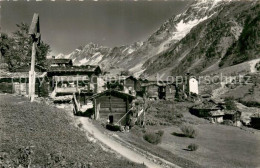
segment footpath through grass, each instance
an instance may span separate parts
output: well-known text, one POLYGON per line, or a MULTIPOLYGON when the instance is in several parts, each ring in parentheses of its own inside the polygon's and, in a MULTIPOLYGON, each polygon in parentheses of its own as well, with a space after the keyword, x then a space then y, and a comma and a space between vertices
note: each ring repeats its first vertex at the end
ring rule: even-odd
POLYGON ((144 167, 146 166, 136 164, 119 157, 112 153, 104 151, 98 144, 88 141, 84 133, 74 125, 72 120, 64 111, 48 105, 44 103, 30 103, 27 98, 10 95, 0 95, 0 167, 18 167, 19 165, 22 167, 73 167, 77 168, 86 167, 109 167, 113 168, 120 167, 144 167))

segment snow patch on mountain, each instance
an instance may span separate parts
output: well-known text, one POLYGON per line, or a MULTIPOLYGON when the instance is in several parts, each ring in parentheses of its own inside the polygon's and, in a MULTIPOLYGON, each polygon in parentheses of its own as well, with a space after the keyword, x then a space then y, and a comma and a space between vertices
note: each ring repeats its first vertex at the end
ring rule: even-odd
POLYGON ((80 65, 83 65, 87 63, 88 61, 89 63, 89 60, 85 58, 79 61, 80 65))
POLYGON ((55 55, 55 59, 69 59, 71 55, 69 54, 65 55, 62 53, 58 54, 56 57, 55 55))
POLYGON ((200 23, 209 18, 213 15, 212 13, 212 15, 203 17, 204 18, 191 20, 185 23, 183 19, 178 23, 177 23, 175 27, 176 27, 176 31, 171 34, 173 35, 169 37, 168 40, 165 41, 161 44, 157 53, 158 54, 165 50, 168 45, 166 44, 170 44, 170 42, 174 41, 178 41, 185 37, 190 31, 191 29, 200 23))
POLYGON ((88 64, 93 64, 94 65, 99 63, 102 59, 104 55, 103 55, 99 52, 95 53, 92 57, 92 59, 90 63, 88 64))
POLYGON ((128 70, 134 74, 134 76, 139 77, 145 70, 146 69, 142 69, 143 63, 140 63, 138 64, 132 68, 128 70))

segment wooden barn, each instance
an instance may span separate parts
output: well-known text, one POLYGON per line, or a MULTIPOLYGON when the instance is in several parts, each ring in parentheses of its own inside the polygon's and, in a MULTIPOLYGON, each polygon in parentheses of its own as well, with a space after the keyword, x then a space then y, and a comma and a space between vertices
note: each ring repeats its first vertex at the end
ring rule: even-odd
POLYGON ((131 107, 132 102, 135 97, 129 94, 124 93, 117 91, 111 91, 107 90, 92 97, 91 99, 93 100, 94 108, 95 119, 98 120, 102 120, 109 121, 110 124, 117 124, 124 125, 126 121, 125 121, 127 113, 128 113, 131 107))
MULTIPOLYGON (((24 65, 17 68, 12 72, 2 72, 0 76, 0 92, 17 94, 20 95, 28 95, 29 91, 29 76, 30 64, 26 64, 28 65, 24 65)), ((48 83, 47 72, 43 72, 46 70, 44 68, 38 65, 35 65, 36 76, 35 93, 36 95, 44 97, 48 96, 48 83)))
POLYGON ((130 88, 133 88, 136 92, 140 92, 142 91, 141 82, 142 81, 140 81, 134 77, 132 76, 127 77, 124 81, 124 87, 125 87, 130 90, 130 88))
POLYGON ((149 99, 159 99, 159 86, 156 84, 147 83, 149 84, 144 83, 146 84, 142 84, 142 88, 143 87, 146 94, 149 99))
POLYGON ((241 117, 241 113, 242 114, 240 111, 234 110, 223 110, 224 114, 224 115, 223 119, 226 120, 230 120, 234 122, 239 121, 240 121, 241 117))

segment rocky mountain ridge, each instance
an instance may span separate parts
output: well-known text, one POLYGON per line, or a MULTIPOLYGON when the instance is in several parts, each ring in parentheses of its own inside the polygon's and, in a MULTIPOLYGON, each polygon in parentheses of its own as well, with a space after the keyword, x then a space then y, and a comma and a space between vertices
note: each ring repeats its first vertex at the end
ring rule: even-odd
POLYGON ((123 68, 128 70, 138 76, 142 75, 153 76, 157 73, 168 75, 182 74, 188 71, 195 73, 206 72, 204 71, 217 69, 260 57, 258 54, 259 44, 259 22, 260 9, 258 1, 197 0, 193 3, 182 13, 167 20, 159 29, 143 42, 139 42, 129 45, 110 48, 101 46, 91 43, 81 49, 77 49, 65 57, 73 59, 75 65, 94 64, 98 64, 106 70, 113 68, 123 68), (246 59, 242 53, 247 53, 246 59), (255 38, 258 43, 254 44, 255 38))

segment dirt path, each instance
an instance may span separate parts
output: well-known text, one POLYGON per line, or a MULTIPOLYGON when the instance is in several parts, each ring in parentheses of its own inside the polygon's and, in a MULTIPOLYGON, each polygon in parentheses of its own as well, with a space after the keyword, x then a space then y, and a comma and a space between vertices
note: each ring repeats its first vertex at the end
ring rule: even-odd
MULTIPOLYGON (((90 119, 84 117, 80 117, 79 119, 82 124, 84 129, 89 133, 93 135, 94 137, 95 138, 103 143, 121 155, 131 161, 138 163, 144 163, 147 167, 154 168, 159 168, 163 166, 161 166, 155 163, 151 160, 147 159, 146 156, 143 155, 139 153, 135 150, 134 151, 123 145, 110 137, 102 132, 91 123, 90 119)), ((178 168, 180 167, 176 165, 168 162, 169 165, 171 165, 166 167, 174 167, 178 168)))

